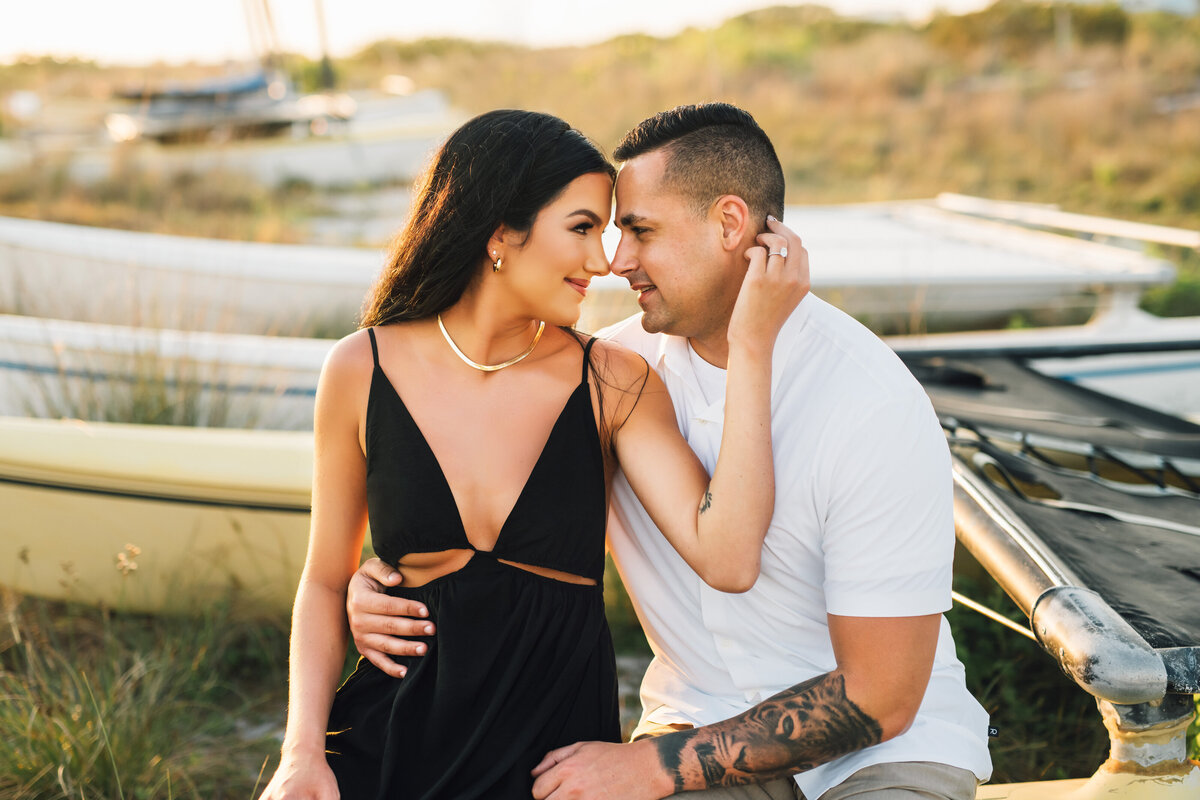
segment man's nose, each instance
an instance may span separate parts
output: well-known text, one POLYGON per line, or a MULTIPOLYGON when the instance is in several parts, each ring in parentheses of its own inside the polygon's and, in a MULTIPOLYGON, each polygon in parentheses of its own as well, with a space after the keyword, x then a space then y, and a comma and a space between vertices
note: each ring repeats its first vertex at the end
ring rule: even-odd
POLYGON ((636 268, 637 263, 632 254, 632 247, 628 245, 626 235, 622 234, 621 240, 618 244, 611 263, 611 271, 620 276, 625 277, 636 268))

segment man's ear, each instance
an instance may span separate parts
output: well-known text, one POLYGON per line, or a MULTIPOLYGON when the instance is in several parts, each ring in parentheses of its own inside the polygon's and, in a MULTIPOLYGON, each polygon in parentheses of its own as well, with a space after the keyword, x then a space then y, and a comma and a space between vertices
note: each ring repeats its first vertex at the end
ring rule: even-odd
POLYGON ((750 210, 745 200, 736 195, 724 195, 716 200, 710 211, 710 219, 719 226, 720 236, 720 243, 723 249, 730 252, 739 251, 744 248, 743 240, 750 232, 752 226, 750 210))

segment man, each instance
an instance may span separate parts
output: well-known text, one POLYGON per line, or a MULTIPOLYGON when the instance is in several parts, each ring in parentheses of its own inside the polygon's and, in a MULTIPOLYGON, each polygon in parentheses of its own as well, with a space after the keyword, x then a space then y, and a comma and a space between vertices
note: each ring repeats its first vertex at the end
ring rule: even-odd
MULTIPOLYGON (((643 716, 630 744, 582 743, 553 752, 535 769, 534 798, 655 798, 689 790, 704 798, 944 797, 966 800, 990 774, 984 711, 967 692, 943 611, 948 609, 953 546, 952 489, 948 450, 926 395, 892 352, 851 318, 809 294, 778 335, 773 360, 772 420, 777 498, 757 584, 745 594, 724 594, 704 585, 660 535, 621 474, 614 481, 609 533, 611 551, 655 655, 642 683, 643 716)), ((783 174, 771 142, 748 114, 724 103, 676 108, 646 120, 629 133, 613 155, 623 163, 616 187, 616 220, 623 234, 611 267, 636 290, 643 313, 601 333, 642 354, 667 384, 684 436, 711 472, 722 430, 726 330, 746 266, 743 252, 757 243, 798 252, 801 243, 773 218, 783 215, 783 174)), ((385 619, 376 612, 412 613, 376 592, 388 571, 376 562, 353 580, 348 604, 356 643, 377 665, 395 667, 384 652, 414 652, 380 634, 420 634, 427 623, 385 619)))

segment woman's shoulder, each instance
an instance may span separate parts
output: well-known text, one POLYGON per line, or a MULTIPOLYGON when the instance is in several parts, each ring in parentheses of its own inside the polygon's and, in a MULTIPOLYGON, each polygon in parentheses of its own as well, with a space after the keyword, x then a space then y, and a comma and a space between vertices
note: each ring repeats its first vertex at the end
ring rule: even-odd
POLYGON ((626 385, 633 382, 640 383, 644 381, 649 370, 649 365, 643 357, 621 344, 602 338, 584 336, 584 343, 591 342, 591 360, 601 372, 613 378, 620 385, 626 385))
POLYGON ((621 345, 602 338, 593 338, 590 357, 594 374, 597 378, 597 382, 602 393, 623 404, 631 401, 635 403, 647 386, 647 382, 652 379, 652 371, 645 359, 635 352, 621 345))
POLYGON ((404 349, 406 340, 411 336, 414 325, 411 321, 359 329, 343 337, 334 343, 326 357, 326 370, 332 370, 344 374, 365 370, 369 373, 376 362, 385 357, 385 354, 404 349))
POLYGON ((370 372, 374 366, 375 358, 373 354, 370 329, 359 329, 336 341, 327 353, 322 373, 343 377, 365 371, 370 372))

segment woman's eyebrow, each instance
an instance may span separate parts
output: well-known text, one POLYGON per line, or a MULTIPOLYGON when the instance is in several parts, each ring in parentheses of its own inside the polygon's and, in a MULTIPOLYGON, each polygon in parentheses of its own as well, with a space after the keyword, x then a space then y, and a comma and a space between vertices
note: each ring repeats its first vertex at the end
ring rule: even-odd
POLYGON ((569 214, 568 217, 578 215, 582 215, 587 217, 597 225, 603 224, 601 218, 594 212, 588 209, 577 209, 569 214))

